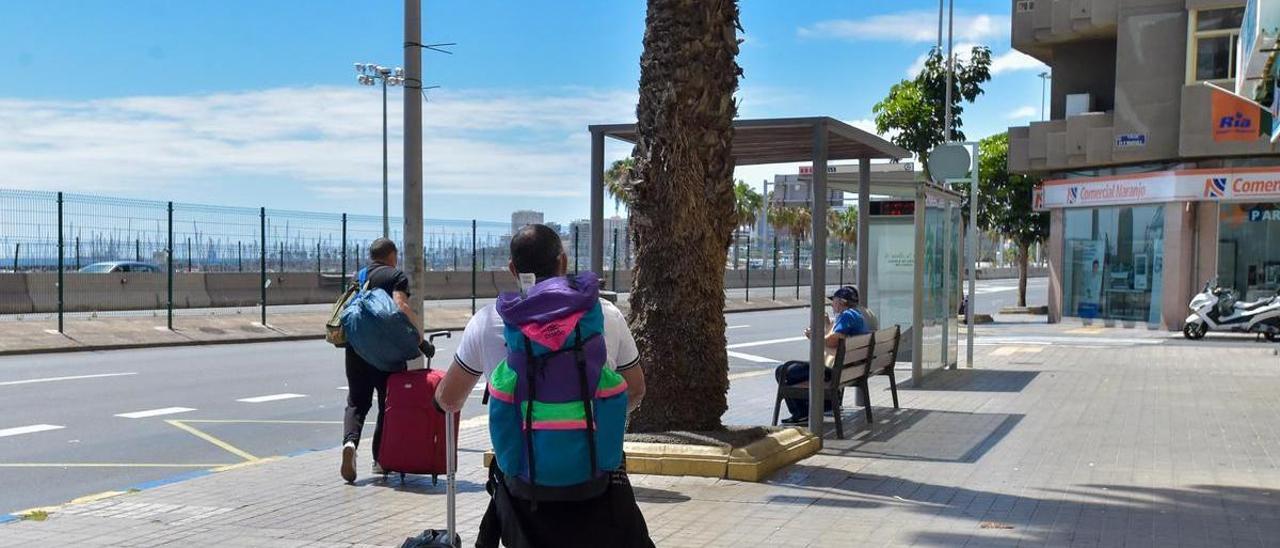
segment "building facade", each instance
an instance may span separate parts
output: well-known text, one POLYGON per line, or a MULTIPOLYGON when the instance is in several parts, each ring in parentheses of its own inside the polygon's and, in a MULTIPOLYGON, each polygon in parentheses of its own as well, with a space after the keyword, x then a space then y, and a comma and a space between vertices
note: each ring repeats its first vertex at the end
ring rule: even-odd
POLYGON ((518 210, 511 213, 511 234, 513 234, 521 228, 527 225, 540 224, 544 224, 544 215, 542 211, 526 210, 518 210))
MULTIPOLYGON (((766 199, 762 210, 759 214, 753 237, 761 243, 773 239, 775 230, 767 223, 769 207, 810 207, 812 200, 810 185, 812 177, 812 166, 801 166, 796 174, 776 174, 773 181, 765 181, 763 191, 766 199)), ((899 162, 895 163, 875 163, 871 164, 873 182, 908 182, 913 180, 920 174, 914 171, 914 164, 910 162, 899 162)), ((829 185, 833 180, 845 178, 856 178, 858 173, 858 164, 828 164, 829 185)), ((845 207, 845 191, 838 189, 831 189, 828 193, 828 207, 832 209, 841 209, 845 207)), ((786 230, 778 231, 779 238, 789 237, 786 230)))
POLYGON ((1049 320, 1075 317, 1180 330, 1192 296, 1211 278, 1251 300, 1280 290, 1280 159, 1273 144, 1275 112, 1274 43, 1280 24, 1277 1, 1198 0, 1014 0, 1012 46, 1052 67, 1048 120, 1009 129, 1009 170, 1041 176, 1045 180, 1035 196, 1036 207, 1051 213, 1049 320))

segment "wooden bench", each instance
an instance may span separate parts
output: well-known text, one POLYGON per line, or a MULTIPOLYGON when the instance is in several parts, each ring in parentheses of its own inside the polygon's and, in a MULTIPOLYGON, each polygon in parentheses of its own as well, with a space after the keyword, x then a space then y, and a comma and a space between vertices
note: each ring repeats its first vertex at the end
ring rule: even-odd
MULTIPOLYGON (((900 326, 895 326, 872 333, 844 338, 829 361, 830 376, 821 389, 825 404, 830 402, 838 439, 844 439, 841 407, 845 389, 851 387, 858 388, 867 404, 864 410, 869 425, 873 421, 868 382, 872 376, 882 375, 889 376, 894 408, 899 408, 894 368, 900 337, 900 326)), ((777 426, 782 401, 788 398, 809 399, 809 382, 788 386, 779 384, 776 396, 772 424, 777 426)))

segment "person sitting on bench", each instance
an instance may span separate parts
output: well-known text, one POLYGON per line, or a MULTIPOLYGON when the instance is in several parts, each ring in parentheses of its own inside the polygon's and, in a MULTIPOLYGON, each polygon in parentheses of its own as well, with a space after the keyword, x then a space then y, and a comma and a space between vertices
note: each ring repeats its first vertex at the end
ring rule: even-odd
MULTIPOLYGON (((827 321, 828 330, 824 338, 824 345, 829 352, 833 352, 845 337, 860 335, 870 333, 871 329, 863 313, 859 308, 859 292, 855 286, 844 286, 835 291, 829 298, 833 314, 837 318, 833 325, 829 317, 827 321)), ((809 381, 809 361, 789 361, 775 368, 775 377, 780 384, 792 386, 809 381)), ((809 403, 807 399, 787 398, 784 403, 792 416, 780 422, 789 425, 804 424, 808 419, 809 403)), ((804 333, 806 338, 811 337, 811 328, 806 328, 804 333)), ((824 378, 829 380, 830 370, 824 371, 824 378)), ((831 411, 829 401, 824 407, 824 411, 831 411)))

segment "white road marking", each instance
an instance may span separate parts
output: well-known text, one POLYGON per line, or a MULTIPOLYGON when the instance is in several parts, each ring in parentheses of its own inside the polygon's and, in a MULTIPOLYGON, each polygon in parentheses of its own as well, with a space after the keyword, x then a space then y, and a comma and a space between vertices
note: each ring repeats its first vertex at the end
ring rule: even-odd
POLYGON ((731 351, 728 351, 728 356, 737 358, 757 363, 780 363, 780 361, 765 357, 731 351))
POLYGON ((339 390, 349 390, 349 387, 344 385, 345 386, 340 386, 335 389, 339 390))
POLYGON ((752 326, 748 325, 735 325, 733 326, 727 326, 727 329, 731 329, 729 330, 735 329, 748 328, 752 326))
POLYGON ((132 419, 153 417, 158 416, 195 411, 195 408, 177 407, 164 408, 116 414, 116 417, 128 418, 132 419))
POLYGON ((238 399, 235 401, 246 403, 259 403, 298 398, 306 397, 306 395, 290 393, 283 393, 277 394, 238 399))
POLYGON ((802 341, 806 340, 808 338, 801 336, 786 338, 743 343, 731 344, 726 346, 727 349, 734 349, 768 345, 791 342, 802 341))
POLYGON ((0 437, 4 437, 32 433, 63 429, 65 426, 45 424, 38 424, 29 426, 19 427, 4 429, 0 429, 0 437))
POLYGON ((123 372, 119 373, 112 373, 69 376, 42 378, 0 382, 0 386, 4 386, 51 382, 70 380, 124 376, 136 375, 136 372, 123 372))

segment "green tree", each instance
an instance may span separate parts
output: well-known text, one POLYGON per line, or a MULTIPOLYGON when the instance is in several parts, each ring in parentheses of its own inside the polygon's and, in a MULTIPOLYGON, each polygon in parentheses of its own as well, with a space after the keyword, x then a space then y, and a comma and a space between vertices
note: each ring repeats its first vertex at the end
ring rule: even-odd
POLYGON ((630 191, 635 164, 633 156, 614 161, 604 175, 605 190, 614 199, 616 215, 620 204, 630 205, 630 191))
POLYGON ((648 0, 640 70, 637 135, 630 188, 630 222, 635 233, 636 251, 630 321, 648 384, 646 400, 631 418, 630 426, 634 431, 707 430, 721 428, 721 417, 727 408, 728 372, 724 312, 724 261, 737 220, 731 152, 737 108, 733 97, 742 71, 735 60, 738 52, 739 8, 735 0, 648 0))
MULTIPOLYGON (((891 141, 918 156, 927 179, 929 175, 928 152, 946 142, 945 122, 947 78, 946 59, 938 49, 934 48, 928 53, 923 69, 915 78, 894 84, 885 98, 873 107, 877 131, 883 134, 892 134, 891 141)), ((991 52, 988 48, 979 46, 972 49, 968 60, 957 59, 955 63, 955 76, 952 82, 952 127, 954 139, 961 142, 965 138, 962 128, 963 104, 975 101, 983 92, 982 85, 990 79, 991 52)))
POLYGON ((1030 176, 1010 173, 1007 168, 1008 160, 1008 133, 1001 133, 982 140, 979 145, 979 170, 980 174, 978 223, 983 229, 993 231, 1014 242, 1017 248, 1017 259, 1019 270, 1018 305, 1026 307, 1026 290, 1030 246, 1049 238, 1049 213, 1033 211, 1033 193, 1040 180, 1030 176))
POLYGON ((830 236, 856 250, 858 234, 858 210, 850 207, 843 210, 837 210, 833 209, 828 211, 827 225, 830 236))
POLYGON ((763 196, 744 181, 738 180, 734 189, 737 226, 741 228, 753 229, 757 226, 759 214, 763 206, 763 196))

